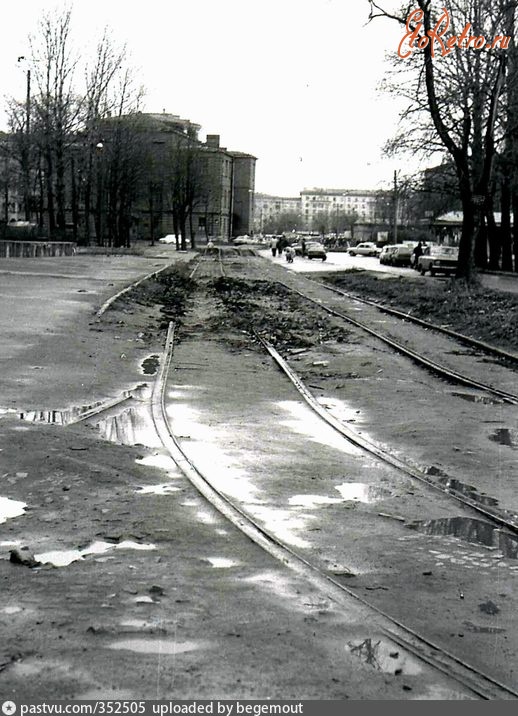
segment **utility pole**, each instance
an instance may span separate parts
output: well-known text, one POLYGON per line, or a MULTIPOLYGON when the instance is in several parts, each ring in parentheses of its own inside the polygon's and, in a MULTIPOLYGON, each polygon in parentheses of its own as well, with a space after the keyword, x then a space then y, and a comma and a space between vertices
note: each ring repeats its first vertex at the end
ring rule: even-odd
MULTIPOLYGON (((22 160, 24 179, 24 204, 25 220, 29 222, 31 217, 30 206, 30 170, 31 162, 30 139, 30 123, 31 101, 31 71, 29 67, 26 70, 26 114, 22 155, 22 160)), ((19 56, 17 62, 21 62, 27 59, 23 56, 19 56)))
POLYGON ((394 170, 394 174, 393 203, 393 243, 396 244, 397 242, 397 235, 398 203, 398 198, 397 175, 397 170, 394 170))

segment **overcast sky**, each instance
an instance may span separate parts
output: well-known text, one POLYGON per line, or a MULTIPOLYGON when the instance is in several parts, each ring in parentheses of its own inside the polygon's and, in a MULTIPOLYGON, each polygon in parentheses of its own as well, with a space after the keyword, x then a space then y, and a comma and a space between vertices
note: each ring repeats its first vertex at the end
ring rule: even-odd
MULTIPOLYGON (((115 40, 127 44, 146 91, 144 111, 174 113, 201 125, 201 139, 207 134, 220 134, 223 146, 257 155, 256 191, 284 195, 297 195, 303 187, 377 188, 389 184, 394 170, 404 166, 396 160, 381 160, 381 147, 394 131, 399 108, 396 102, 379 92, 378 85, 385 71, 385 53, 396 53, 402 29, 381 18, 367 26, 368 6, 367 0, 146 0, 76 0, 72 5, 74 33, 78 49, 88 48, 105 26, 111 27, 115 40)), ((3 94, 25 99, 25 75, 16 62, 19 55, 28 55, 27 35, 35 30, 42 11, 63 7, 59 2, 44 0, 25 0, 2 3, 3 34, 0 49, 3 94)), ((2 111, 0 126, 6 127, 5 115, 2 111)))

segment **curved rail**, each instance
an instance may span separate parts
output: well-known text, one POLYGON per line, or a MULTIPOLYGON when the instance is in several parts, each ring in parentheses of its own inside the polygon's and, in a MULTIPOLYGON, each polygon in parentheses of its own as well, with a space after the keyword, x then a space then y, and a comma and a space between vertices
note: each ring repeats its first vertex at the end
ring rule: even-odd
POLYGON ((325 408, 321 405, 299 377, 268 341, 254 331, 254 336, 263 346, 294 385, 297 390, 313 411, 351 443, 411 477, 424 483, 436 490, 460 502, 464 505, 475 510, 480 514, 514 533, 518 535, 518 518, 514 521, 507 519, 500 514, 486 507, 436 483, 424 473, 383 449, 378 447, 338 420, 325 408))
POLYGON ((321 282, 314 279, 308 278, 308 280, 326 289, 343 296, 376 308, 381 312, 409 321, 426 328, 444 334, 470 346, 477 348, 487 353, 513 362, 518 363, 518 355, 504 350, 474 338, 439 325, 430 322, 399 310, 350 293, 336 287, 321 282))
POLYGON ((329 307, 319 301, 279 280, 279 284, 317 306, 328 313, 349 323, 380 340, 398 352, 410 358, 416 363, 451 381, 492 394, 513 405, 518 405, 518 395, 513 394, 474 380, 425 357, 400 343, 380 333, 347 315, 329 307))
POLYGON ((244 511, 213 486, 184 452, 169 425, 165 408, 166 382, 171 362, 174 343, 174 325, 170 323, 159 372, 154 383, 152 399, 152 414, 155 428, 165 448, 186 477, 212 505, 261 548, 329 595, 335 601, 342 603, 351 598, 376 614, 382 631, 389 637, 435 668, 448 676, 483 699, 513 699, 518 697, 518 693, 468 664, 389 616, 298 554, 258 524, 244 511))

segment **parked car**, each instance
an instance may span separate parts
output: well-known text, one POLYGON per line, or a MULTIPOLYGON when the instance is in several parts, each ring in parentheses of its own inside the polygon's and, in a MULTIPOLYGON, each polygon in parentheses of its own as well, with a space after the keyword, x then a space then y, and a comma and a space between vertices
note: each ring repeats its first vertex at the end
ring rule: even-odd
POLYGON ((352 256, 360 255, 373 256, 377 256, 381 253, 381 249, 378 248, 375 243, 371 242, 362 242, 351 248, 347 252, 352 256))
POLYGON ((309 259, 318 258, 322 259, 324 262, 327 258, 326 250, 322 244, 317 242, 308 242, 306 245, 306 255, 309 259))
POLYGON ((296 244, 292 244, 292 248, 294 249, 296 257, 297 256, 302 256, 302 244, 300 243, 294 243, 296 244))
POLYGON ((417 267, 421 274, 424 275, 428 270, 433 277, 436 273, 452 273, 456 271, 458 258, 458 248, 447 246, 432 246, 426 247, 424 253, 418 258, 417 267))
MULTIPOLYGON (((159 244, 160 243, 169 244, 176 243, 176 238, 174 234, 169 234, 165 236, 158 239, 159 244)), ((181 242, 181 238, 179 236, 179 242, 181 242)))
POLYGON ((379 260, 381 264, 390 264, 390 256, 396 245, 390 245, 390 244, 383 247, 379 256, 379 260))
POLYGON ((241 236, 237 236, 237 237, 233 239, 232 243, 235 245, 240 245, 252 243, 254 242, 253 238, 247 235, 243 235, 241 236))
POLYGON ((395 244, 390 255, 390 264, 394 266, 410 266, 413 249, 412 245, 404 244, 395 244))

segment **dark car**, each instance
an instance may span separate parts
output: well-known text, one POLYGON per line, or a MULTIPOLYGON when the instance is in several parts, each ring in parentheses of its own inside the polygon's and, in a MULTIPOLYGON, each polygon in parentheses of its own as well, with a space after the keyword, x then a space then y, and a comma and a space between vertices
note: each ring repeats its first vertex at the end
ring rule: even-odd
POLYGON ((308 242, 306 245, 306 255, 309 259, 318 258, 322 259, 324 262, 327 258, 326 250, 322 244, 318 242, 308 242))

